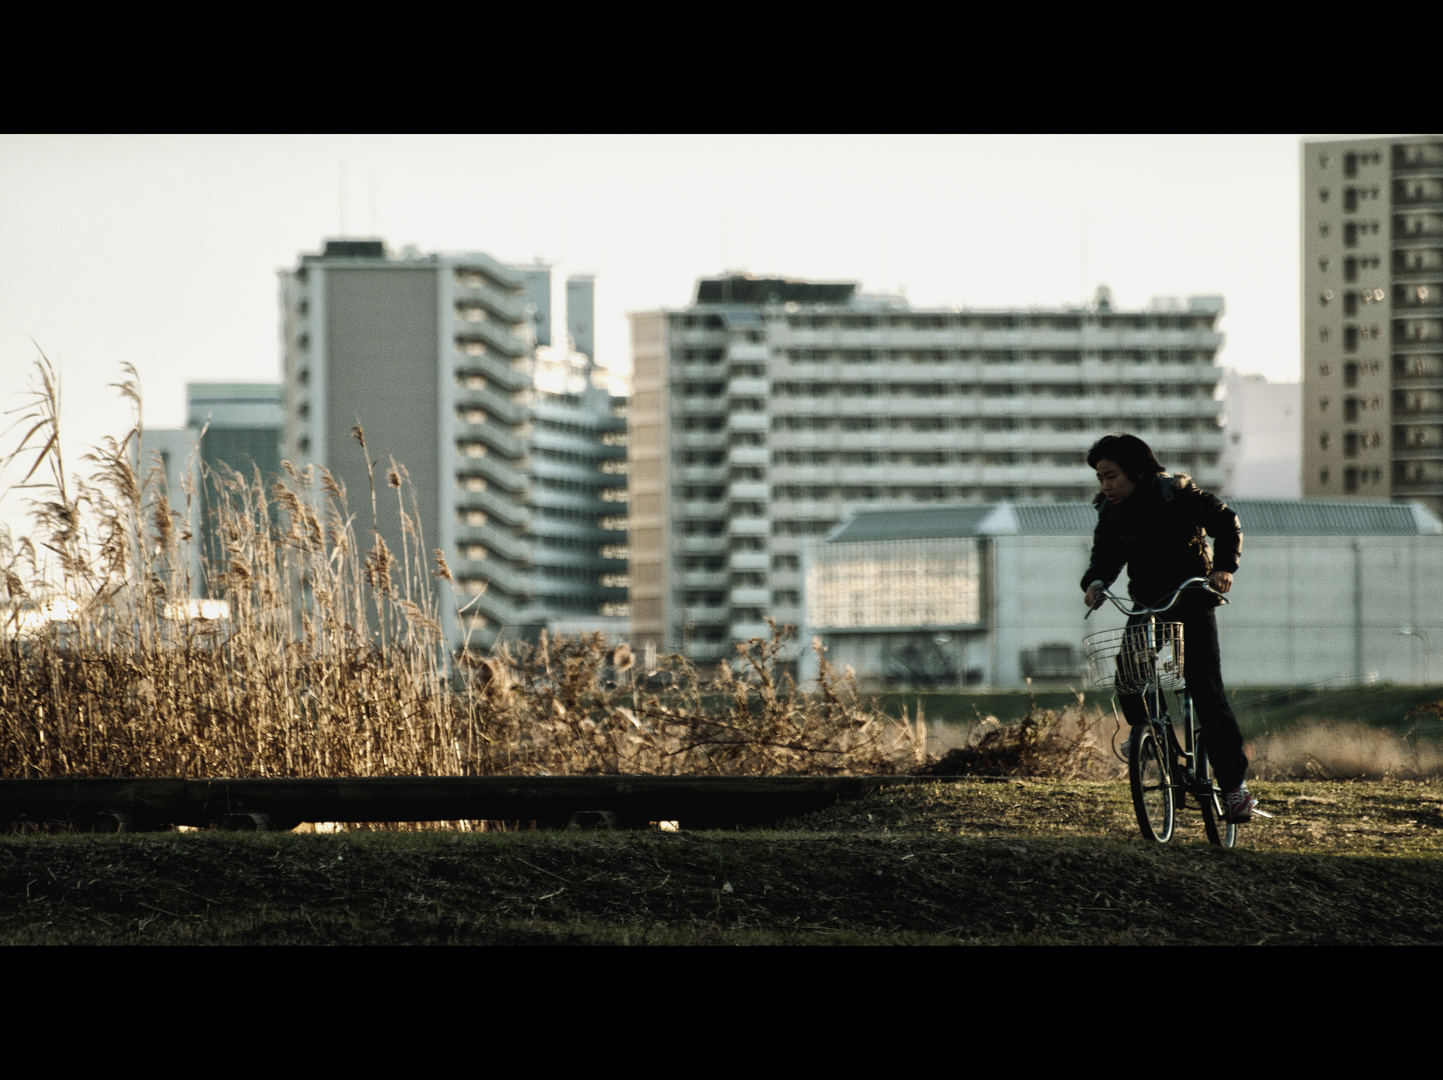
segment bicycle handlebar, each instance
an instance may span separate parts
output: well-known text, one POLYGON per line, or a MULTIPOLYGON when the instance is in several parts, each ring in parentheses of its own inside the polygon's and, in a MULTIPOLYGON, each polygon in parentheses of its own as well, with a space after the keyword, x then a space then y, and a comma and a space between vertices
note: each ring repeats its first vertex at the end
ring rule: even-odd
POLYGON ((1123 606, 1118 597, 1099 583, 1092 584, 1100 598, 1084 615, 1084 620, 1110 600, 1120 612, 1129 617, 1142 614, 1158 614, 1166 611, 1173 607, 1184 590, 1193 586, 1200 586, 1206 591, 1217 597, 1224 604, 1230 603, 1222 594, 1213 588, 1205 577, 1194 577, 1186 580, 1168 597, 1165 603, 1150 608, 1136 603, 1131 610, 1123 606))

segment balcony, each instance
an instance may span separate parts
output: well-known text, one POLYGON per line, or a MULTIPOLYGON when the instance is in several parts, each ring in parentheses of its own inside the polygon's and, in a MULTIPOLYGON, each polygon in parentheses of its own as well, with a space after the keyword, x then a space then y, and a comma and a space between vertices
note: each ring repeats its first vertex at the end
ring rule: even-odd
POLYGON ((769 607, 771 602, 770 592, 767 587, 758 587, 747 586, 732 588, 729 595, 729 602, 732 606, 755 607, 769 607))
POLYGON ((684 653, 691 661, 713 661, 726 658, 734 654, 733 646, 728 641, 694 641, 689 645, 685 647, 684 653))
POLYGON ((680 573, 680 582, 682 587, 686 589, 701 589, 723 591, 729 586, 729 574, 726 570, 714 571, 701 571, 687 570, 680 573))
POLYGON ((463 354, 456 357, 454 364, 454 369, 457 375, 476 374, 484 375, 491 383, 506 391, 515 391, 527 389, 531 384, 530 375, 513 367, 508 359, 498 355, 482 353, 478 355, 463 354))
POLYGON ((515 531, 494 525, 473 525, 457 524, 455 532, 455 541, 458 546, 462 544, 479 544, 487 548, 492 554, 516 562, 528 562, 531 556, 529 543, 521 538, 515 531))
POLYGON ((456 387, 455 400, 458 409, 477 408, 509 425, 519 424, 530 418, 531 411, 528 407, 513 400, 511 396, 498 393, 488 388, 456 387))
POLYGON ((766 398, 770 396, 771 391, 769 381, 764 378, 732 378, 727 386, 727 394, 731 397, 745 397, 766 398))
POLYGON ((739 517, 732 517, 728 523, 728 531, 731 536, 767 536, 770 532, 770 519, 763 517, 739 517))
POLYGON ((490 519, 498 520, 505 524, 520 528, 525 527, 529 522, 530 516, 526 509, 510 496, 490 491, 463 491, 456 494, 456 504, 458 511, 480 510, 485 512, 490 519))
POLYGON ((488 588, 495 588, 517 597, 530 596, 533 591, 533 581, 530 569, 520 569, 499 559, 473 560, 459 558, 450 564, 454 578, 458 580, 479 578, 488 581, 488 588))
POLYGON ((478 341, 490 348, 508 357, 518 357, 527 354, 527 347, 521 338, 510 332, 504 324, 492 321, 471 321, 460 317, 452 319, 451 330, 453 338, 459 341, 478 341))
POLYGON ((754 343, 733 341, 729 345, 727 351, 727 359, 732 362, 766 362, 770 356, 768 344, 764 343, 754 343))
POLYGON ((674 437, 673 446, 682 449, 717 449, 724 448, 726 444, 726 434, 724 430, 714 431, 684 431, 674 437))
POLYGON ((729 463, 735 465, 766 465, 769 461, 769 450, 763 446, 737 446, 728 449, 727 458, 729 463))
POLYGON ((731 624, 730 633, 735 640, 744 642, 754 639, 770 640, 772 636, 772 631, 769 625, 763 621, 741 621, 731 624))
POLYGON ((729 620, 729 609, 724 606, 685 606, 683 610, 683 618, 699 626, 725 626, 729 620))
POLYGON ((1393 497, 1426 498, 1434 498, 1443 496, 1443 476, 1434 479, 1414 480, 1394 480, 1391 487, 1393 497))
POLYGON ((731 570, 757 570, 764 571, 769 568, 769 554, 764 551, 736 551, 730 553, 728 564, 731 570))
POLYGON ((730 412, 727 417, 727 429, 734 431, 769 431, 770 423, 768 414, 764 412, 730 412))
POLYGON ((524 298, 503 291, 493 285, 485 284, 458 284, 453 287, 453 299, 458 306, 478 304, 484 306, 503 323, 516 324, 522 323, 525 318, 525 303, 524 298))
POLYGON ((737 481, 731 483, 727 491, 728 498, 735 500, 764 501, 770 499, 770 490, 767 482, 751 481, 737 481))
MULTIPOLYGON (((479 442, 506 457, 513 458, 522 458, 526 451, 525 443, 520 439, 505 425, 498 423, 473 424, 457 420, 454 429, 455 436, 458 442, 479 442)), ((458 454, 463 457, 470 456, 465 450, 458 450, 458 454)))
POLYGON ((1443 238, 1443 214, 1414 212, 1404 215, 1395 215, 1392 230, 1392 240, 1410 240, 1443 238))
POLYGON ((725 484, 727 477, 727 470, 725 465, 678 465, 673 468, 672 475, 676 481, 691 483, 706 483, 725 484))

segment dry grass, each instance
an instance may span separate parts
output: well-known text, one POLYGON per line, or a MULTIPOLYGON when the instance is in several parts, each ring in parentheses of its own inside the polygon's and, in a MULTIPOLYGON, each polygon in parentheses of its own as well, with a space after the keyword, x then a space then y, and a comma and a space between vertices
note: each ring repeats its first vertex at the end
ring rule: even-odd
POLYGON ((1407 736, 1356 721, 1322 720, 1253 740, 1248 747, 1253 777, 1275 780, 1294 779, 1332 780, 1353 779, 1378 780, 1436 778, 1443 774, 1443 749, 1436 741, 1407 736))
POLYGON ((930 775, 1020 776, 1065 779, 1107 779, 1121 775, 1126 768, 1111 748, 1117 727, 1110 714, 1086 705, 1082 695, 1078 695, 1077 703, 1059 711, 1039 708, 1034 698, 1020 723, 1004 725, 992 716, 977 719, 963 745, 954 747, 916 771, 930 775))
POLYGON ((429 554, 405 469, 393 462, 367 494, 371 530, 358 529, 345 493, 327 471, 284 465, 286 476, 268 489, 258 476, 208 474, 182 507, 171 506, 159 462, 137 470, 131 461, 146 462, 135 372, 117 387, 134 409, 135 425, 123 440, 108 440, 86 457, 87 476, 69 476, 60 453, 58 385, 43 358, 38 383, 18 419, 19 445, 8 460, 23 473, 33 512, 28 536, 0 535, 0 651, 0 777, 480 775, 502 773, 828 773, 897 771, 918 761, 913 730, 872 710, 824 660, 817 685, 804 691, 777 671, 785 630, 740 647, 735 661, 703 673, 679 657, 664 658, 652 672, 637 671, 628 648, 608 650, 598 636, 483 652, 471 646, 456 653, 443 638, 438 614, 444 602, 463 614, 474 598, 458 596, 442 553, 429 554), (375 522, 386 504, 400 517, 403 551, 389 551, 375 522), (228 618, 193 619, 187 605, 198 594, 226 601, 228 618), (201 553, 188 525, 205 514, 215 523, 216 550, 201 553), (36 619, 42 611, 64 612, 64 619, 36 619))

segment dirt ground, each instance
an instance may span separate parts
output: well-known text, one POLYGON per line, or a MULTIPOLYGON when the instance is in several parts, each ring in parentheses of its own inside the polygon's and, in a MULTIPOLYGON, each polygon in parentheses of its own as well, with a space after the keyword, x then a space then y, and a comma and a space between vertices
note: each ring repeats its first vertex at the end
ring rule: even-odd
POLYGON ((245 835, 191 832, 109 837, 15 836, 0 840, 0 939, 9 943, 420 944, 747 944, 1062 943, 1089 944, 1390 944, 1443 942, 1443 786, 1436 782, 1275 783, 1253 785, 1276 818, 1248 825, 1235 852, 1207 847, 1195 811, 1183 811, 1175 841, 1163 847, 1139 838, 1124 783, 970 779, 894 789, 771 830, 736 832, 443 832, 245 835))

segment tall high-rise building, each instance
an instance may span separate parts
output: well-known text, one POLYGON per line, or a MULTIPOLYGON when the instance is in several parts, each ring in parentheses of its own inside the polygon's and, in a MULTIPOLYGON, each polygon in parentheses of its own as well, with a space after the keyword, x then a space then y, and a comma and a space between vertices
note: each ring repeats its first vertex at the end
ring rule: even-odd
POLYGON ((1168 468, 1193 473, 1206 488, 1221 482, 1217 352, 1224 340, 1215 326, 1224 306, 1218 297, 1155 301, 1148 311, 1115 311, 1105 290, 1085 309, 989 311, 913 310, 901 299, 858 296, 856 284, 728 277, 700 280, 695 303, 687 309, 634 315, 630 445, 631 605, 634 639, 702 660, 728 655, 731 643, 766 634, 765 616, 800 626, 804 550, 854 511, 1023 499, 1074 500, 1091 497, 1097 484, 1084 459, 1092 442, 1109 431, 1130 430, 1148 440, 1168 468))
POLYGON ((571 347, 563 311, 571 294, 590 324, 590 278, 574 278, 559 288, 550 266, 509 267, 483 254, 390 254, 379 240, 328 241, 323 254, 303 256, 297 269, 282 274, 286 416, 285 455, 294 462, 323 464, 344 485, 362 537, 372 530, 368 465, 351 433, 359 425, 376 472, 379 531, 394 554, 417 553, 417 541, 403 535, 386 475, 394 460, 409 476, 427 569, 436 547, 444 551, 468 611, 460 620, 443 604, 442 617, 449 636, 483 643, 560 624, 566 629, 624 629, 626 610, 625 399, 613 395, 590 355, 571 347))
POLYGON ((1419 499, 1436 512, 1443 511, 1443 140, 1432 138, 1345 140, 1304 143, 1302 164, 1303 488, 1304 496, 1419 499))

